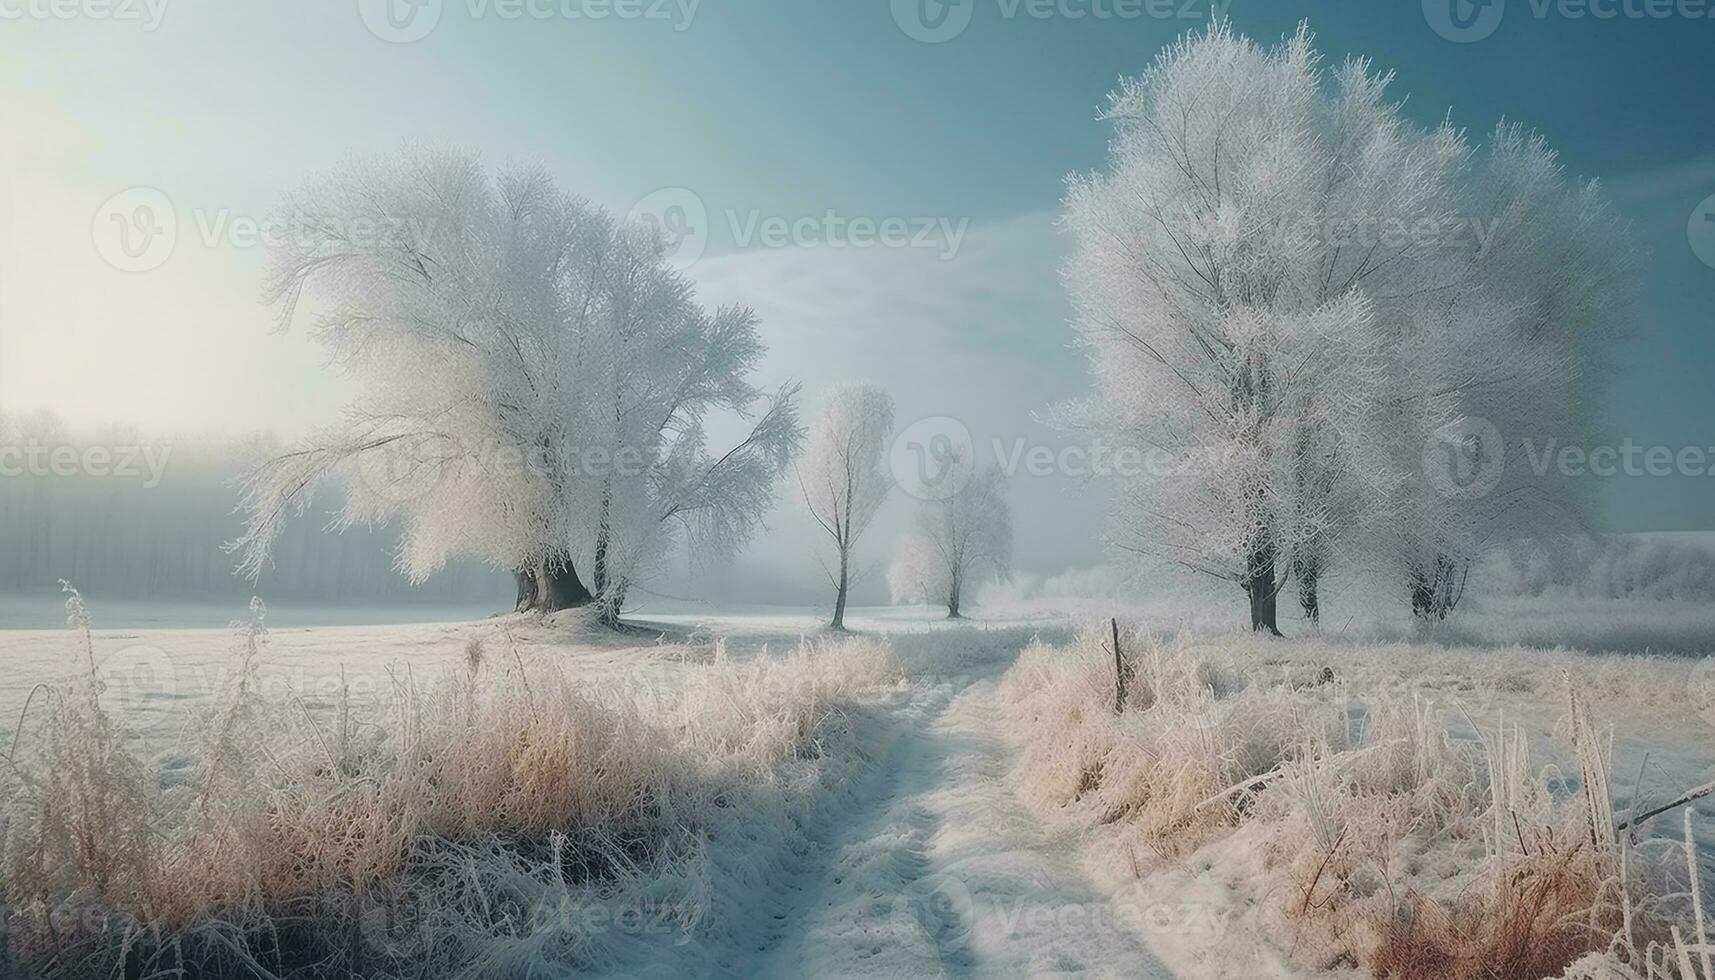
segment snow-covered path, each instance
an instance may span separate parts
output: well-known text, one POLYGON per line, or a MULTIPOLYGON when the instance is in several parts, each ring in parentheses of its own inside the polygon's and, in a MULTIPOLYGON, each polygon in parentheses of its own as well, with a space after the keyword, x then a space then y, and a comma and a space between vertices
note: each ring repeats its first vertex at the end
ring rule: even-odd
POLYGON ((830 850, 819 882, 809 886, 796 916, 754 975, 781 980, 800 977, 1171 977, 1108 901, 1092 891, 1081 873, 1075 840, 1052 834, 1024 810, 1005 781, 1012 749, 1005 741, 995 695, 998 669, 941 685, 937 707, 902 721, 904 728, 888 754, 880 789, 868 807, 853 814, 830 850))

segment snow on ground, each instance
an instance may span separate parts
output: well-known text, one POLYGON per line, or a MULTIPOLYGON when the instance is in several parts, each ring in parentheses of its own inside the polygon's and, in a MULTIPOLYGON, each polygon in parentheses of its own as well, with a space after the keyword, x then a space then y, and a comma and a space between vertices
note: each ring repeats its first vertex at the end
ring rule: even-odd
MULTIPOLYGON (((1247 977, 1301 975, 1250 911, 1258 896, 1247 893, 1245 856, 1218 845, 1138 874, 1095 834, 1027 807, 1014 790, 1020 746, 1005 724, 997 681, 1032 638, 1064 644, 1081 609, 1022 609, 1007 617, 946 624, 926 610, 855 610, 850 625, 891 642, 907 681, 854 715, 843 756, 824 761, 824 794, 802 819, 801 840, 779 842, 778 872, 721 885, 734 902, 734 926, 687 950, 681 936, 634 943, 610 966, 615 975, 845 976, 858 977, 948 976, 1247 977)), ((1469 736, 1467 718, 1485 726, 1503 715, 1551 753, 1564 711, 1564 677, 1616 731, 1613 788, 1617 811, 1628 806, 1641 771, 1646 806, 1715 776, 1715 711, 1702 699, 1715 661, 1460 646, 1457 623, 1446 635, 1408 645, 1330 634, 1271 644, 1258 672, 1333 669, 1348 690, 1410 690, 1437 697, 1448 731, 1469 736)), ((470 640, 482 639, 490 657, 553 657, 582 683, 673 685, 682 658, 710 656, 716 639, 733 659, 769 656, 820 630, 818 613, 757 610, 732 616, 663 611, 642 617, 666 633, 614 636, 517 617, 394 626, 282 627, 272 630, 261 683, 322 711, 347 690, 355 701, 383 691, 403 672, 423 677, 460 661, 470 640)), ((102 628, 99 605, 92 639, 112 709, 152 754, 175 753, 180 722, 232 669, 234 640, 229 630, 102 628)), ((0 630, 0 717, 16 718, 36 686, 83 671, 87 655, 68 630, 0 630)), ((1706 606, 1615 604, 1604 613, 1585 602, 1574 625, 1606 619, 1596 638, 1649 634, 1652 615, 1689 648, 1710 616, 1706 606)), ((1155 620, 1209 630, 1226 612, 1156 612, 1155 620)), ((1515 620, 1521 635, 1557 621, 1559 609, 1548 603, 1515 620)), ((1697 834, 1706 854, 1715 854, 1715 821, 1700 815, 1697 834)), ((1492 637, 1501 634, 1503 616, 1493 615, 1463 628, 1492 637)), ((1663 817, 1650 832, 1672 836, 1679 820, 1663 817)), ((737 873, 715 859, 716 872, 737 873)))
POLYGON ((1079 844, 1074 835, 1046 827, 1013 796, 1008 779, 1012 753, 995 705, 995 671, 985 669, 974 677, 935 686, 932 710, 912 719, 886 758, 887 779, 832 845, 832 858, 799 914, 798 928, 765 957, 754 975, 779 980, 801 977, 1172 977, 1137 929, 1160 929, 1164 937, 1185 926, 1211 941, 1220 937, 1224 923, 1197 917, 1198 908, 1168 901, 1141 906, 1098 893, 1079 871, 1079 844))

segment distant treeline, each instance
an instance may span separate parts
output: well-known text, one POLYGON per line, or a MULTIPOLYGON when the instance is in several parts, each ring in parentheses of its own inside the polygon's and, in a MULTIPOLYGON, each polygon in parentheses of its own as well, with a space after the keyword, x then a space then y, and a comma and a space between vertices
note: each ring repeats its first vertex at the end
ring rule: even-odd
POLYGON ((340 500, 326 494, 290 523, 274 553, 276 559, 256 583, 234 575, 234 560, 222 547, 241 530, 234 479, 277 444, 265 439, 209 441, 142 440, 121 427, 96 434, 71 435, 51 416, 39 414, 20 418, 0 417, 0 593, 52 592, 62 578, 91 593, 139 598, 244 597, 333 600, 510 600, 511 577, 475 562, 454 562, 418 587, 394 570, 395 529, 355 527, 336 534, 327 528, 340 500))

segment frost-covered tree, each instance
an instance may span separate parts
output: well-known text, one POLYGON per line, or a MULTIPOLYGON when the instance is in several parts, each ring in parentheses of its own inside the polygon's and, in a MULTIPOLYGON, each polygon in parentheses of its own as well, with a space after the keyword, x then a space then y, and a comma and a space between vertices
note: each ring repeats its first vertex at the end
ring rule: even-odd
POLYGON ((686 279, 667 266, 660 240, 558 190, 540 168, 507 169, 491 179, 474 155, 413 151, 391 161, 351 164, 289 198, 282 211, 268 298, 280 305, 284 328, 306 303, 316 309, 314 335, 359 383, 360 395, 343 420, 260 466, 246 483, 247 527, 235 546, 244 571, 256 574, 289 513, 305 506, 319 481, 344 476, 348 491, 339 524, 401 522, 400 567, 416 580, 432 574, 454 554, 472 554, 517 575, 519 609, 554 610, 590 602, 593 585, 609 616, 616 614, 625 589, 680 529, 697 546, 726 550, 755 529, 800 438, 791 387, 779 391, 738 446, 718 455, 707 449, 703 417, 712 410, 747 411, 759 395, 745 379, 763 352, 749 310, 700 308, 686 279))
POLYGON ((1636 268, 1628 232, 1594 182, 1569 181, 1546 142, 1511 124, 1499 126, 1457 181, 1459 206, 1481 230, 1442 253, 1440 268, 1420 277, 1439 288, 1413 290, 1380 325, 1387 379, 1375 439, 1387 457, 1377 468, 1393 475, 1378 515, 1381 532, 1375 554, 1385 572, 1403 584, 1415 615, 1435 621, 1446 617, 1463 593, 1470 570, 1490 547, 1526 536, 1552 535, 1582 529, 1590 504, 1586 489, 1556 474, 1533 471, 1526 443, 1583 443, 1593 440, 1614 344, 1629 319, 1636 292, 1636 268))
POLYGON ((1308 608, 1315 609, 1315 581, 1344 536, 1372 478, 1363 458, 1381 372, 1375 322, 1381 311, 1375 294, 1395 288, 1422 241, 1381 242, 1376 224, 1444 218, 1446 177, 1464 152, 1453 134, 1412 132, 1380 98, 1385 81, 1354 60, 1335 72, 1331 93, 1305 30, 1270 51, 1215 26, 1169 47, 1150 70, 1112 95, 1104 116, 1115 126, 1108 171, 1070 180, 1065 220, 1076 238, 1065 276, 1075 308, 1074 328, 1096 374, 1097 394, 1065 412, 1066 419, 1146 452, 1155 465, 1121 485, 1111 541, 1118 548, 1240 584, 1249 598, 1252 629, 1278 632, 1276 596, 1295 569, 1309 585, 1308 608))
POLYGON ((797 385, 789 385, 765 398, 747 379, 764 352, 751 309, 731 306, 708 312, 695 303, 687 280, 662 261, 663 249, 653 228, 616 229, 616 244, 603 269, 602 314, 588 318, 575 358, 578 438, 587 464, 572 471, 568 499, 573 525, 589 543, 590 586, 601 602, 603 618, 615 619, 630 587, 672 539, 662 528, 679 528, 697 555, 727 558, 760 524, 772 502, 775 484, 800 445, 802 433, 796 414, 797 385), (705 414, 718 408, 744 416, 759 402, 764 408, 744 439, 715 458, 708 450, 702 424, 705 414), (606 461, 587 459, 592 450, 606 461))
POLYGON ((1625 275, 1607 233, 1614 225, 1591 188, 1568 188, 1541 144, 1503 126, 1480 161, 1456 130, 1414 128, 1384 96, 1390 78, 1357 59, 1325 73, 1303 29, 1274 49, 1262 49, 1218 24, 1167 49, 1150 70, 1112 95, 1105 116, 1115 127, 1108 171, 1071 180, 1065 218, 1077 241, 1065 274, 1076 311, 1075 327, 1097 377, 1097 395, 1066 413, 1071 422, 1114 433, 1124 443, 1162 452, 1172 462, 1123 485, 1112 538, 1118 547, 1240 583, 1250 597, 1252 628, 1276 631, 1275 595, 1291 576, 1309 619, 1318 617, 1320 576, 1342 556, 1394 574, 1420 610, 1446 609, 1477 547, 1501 529, 1529 526, 1568 503, 1544 485, 1523 486, 1522 460, 1509 460, 1499 494, 1450 492, 1426 471, 1426 449, 1483 419, 1510 434, 1547 433, 1552 419, 1587 418, 1595 358, 1625 275))
POLYGON ((883 459, 894 424, 894 404, 891 396, 883 389, 869 385, 838 387, 811 429, 806 453, 797 473, 799 487, 811 516, 832 541, 832 566, 823 566, 835 591, 835 604, 830 626, 842 630, 849 590, 854 578, 852 563, 856 541, 869 526, 887 496, 891 480, 883 459))
POLYGON ((998 467, 989 467, 945 499, 924 500, 918 508, 915 529, 899 539, 887 579, 894 603, 931 602, 946 605, 950 619, 961 619, 961 602, 965 587, 973 575, 986 571, 1003 576, 1010 570, 1013 536, 1010 505, 1005 494, 1005 477, 998 467))

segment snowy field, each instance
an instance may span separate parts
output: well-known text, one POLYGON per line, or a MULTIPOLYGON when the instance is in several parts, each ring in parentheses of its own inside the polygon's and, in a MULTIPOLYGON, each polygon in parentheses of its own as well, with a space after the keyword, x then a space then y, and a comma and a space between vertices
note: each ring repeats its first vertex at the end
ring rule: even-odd
MULTIPOLYGON (((82 718, 64 714, 93 655, 115 744, 152 774, 128 791, 156 818, 189 828, 212 795, 239 827, 248 808, 279 822, 287 798, 360 824, 341 802, 363 785, 387 785, 389 752, 468 751, 448 717, 474 717, 511 763, 492 775, 504 785, 547 763, 592 780, 542 811, 490 785, 491 805, 417 786, 392 804, 424 815, 360 873, 350 855, 321 855, 323 874, 208 888, 208 904, 155 912, 182 930, 179 953, 148 946, 158 969, 188 950, 235 975, 279 975, 281 909, 313 897, 358 903, 355 967, 388 975, 539 975, 1228 977, 1366 975, 1376 888, 1401 887, 1459 909, 1485 888, 1488 862, 1525 859, 1572 825, 1589 775, 1567 722, 1569 690, 1588 714, 1615 820, 1715 778, 1715 662, 1684 656, 1459 645, 1472 634, 1502 643, 1505 622, 1530 639, 1565 618, 1555 600, 1514 600, 1433 638, 1397 641, 1337 634, 1270 642, 1220 628, 1221 611, 1180 606, 1122 610, 1132 682, 1125 713, 1114 716, 1109 628, 1088 604, 1022 603, 1008 614, 949 624, 923 608, 851 610, 852 639, 825 639, 815 611, 642 615, 659 633, 612 636, 565 618, 244 630, 102 628, 97 607, 88 650, 74 629, 0 632, 0 709, 25 733, 16 755, 54 754, 52 727, 82 718), (645 772, 652 817, 602 797, 604 781, 629 765, 645 772), (504 745, 537 739, 547 711, 574 717, 564 757, 504 745), (1494 857, 1494 785, 1508 785, 1508 812, 1524 818, 1494 857), (1368 769, 1381 756, 1417 776, 1372 798, 1351 787, 1397 776, 1368 769), (1383 797, 1405 809, 1371 815, 1392 831, 1366 826, 1358 811, 1383 797), (1310 872, 1294 848, 1335 833, 1310 872), (1439 809, 1433 818, 1410 809, 1420 789, 1439 809), (1484 766, 1488 751, 1512 768, 1502 781, 1484 766), (217 777, 209 753, 224 753, 232 785, 217 777), (1387 857, 1351 853, 1359 836, 1387 857), (209 936, 242 939, 243 958, 209 936), (1330 826, 1305 826, 1307 804, 1330 826)), ((1687 899, 1680 809, 1648 821, 1628 851, 1639 916, 1682 917, 1687 899)), ((1636 638, 1664 622, 1715 647, 1708 606, 1584 602, 1582 622, 1602 624, 1594 636, 1636 638)), ((79 888, 50 874, 41 883, 85 929, 92 971, 140 892, 79 888)), ((1715 804, 1705 800, 1692 824, 1705 873, 1715 870, 1715 804)), ((185 857, 205 846, 199 832, 159 829, 185 857)), ((1404 976, 1469 976, 1445 962, 1404 976)), ((221 853, 256 843, 228 826, 221 853)), ((11 823, 45 831, 49 822, 25 809, 11 823)), ((87 848, 66 843, 67 862, 92 861, 87 848)), ((56 774, 68 799, 91 787, 56 774)), ((260 838, 286 847, 278 827, 260 838)))
MULTIPOLYGON (((489 602, 396 602, 391 604, 296 601, 270 601, 267 620, 274 626, 342 626, 465 621, 486 618, 506 599, 502 595, 489 602)), ((244 612, 232 599, 177 600, 90 597, 90 603, 99 607, 101 623, 110 628, 185 629, 224 627, 244 612)), ((0 594, 0 630, 54 630, 65 624, 64 595, 52 593, 27 595, 0 594)))

